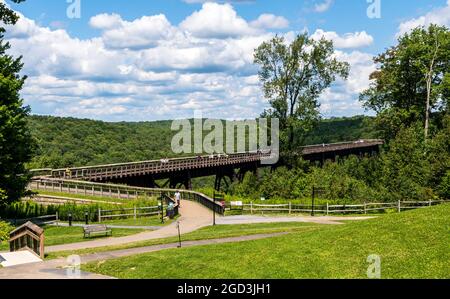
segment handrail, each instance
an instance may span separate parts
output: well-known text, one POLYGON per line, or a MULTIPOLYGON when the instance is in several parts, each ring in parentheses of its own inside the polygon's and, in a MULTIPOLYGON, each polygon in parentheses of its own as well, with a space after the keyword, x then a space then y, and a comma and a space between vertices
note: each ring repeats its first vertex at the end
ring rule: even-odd
MULTIPOLYGON (((82 188, 74 190, 82 190, 87 191, 86 187, 89 187, 90 192, 98 195, 99 189, 110 190, 112 195, 112 191, 117 192, 119 197, 123 194, 133 193, 133 196, 137 196, 143 193, 144 195, 151 196, 160 196, 167 195, 173 201, 172 195, 177 191, 182 194, 184 199, 193 200, 198 202, 213 211, 215 205, 216 212, 223 215, 225 211, 221 204, 216 202, 212 199, 204 194, 195 191, 180 189, 156 188, 152 188, 138 187, 114 184, 108 184, 74 180, 69 180, 57 178, 36 178, 31 181, 29 186, 32 190, 33 185, 35 185, 37 189, 41 189, 40 186, 54 186, 58 183, 58 188, 62 188, 64 184, 70 189, 70 186, 77 186, 82 188)), ((109 193, 103 193, 104 197, 110 194, 109 193)), ((48 188, 44 188, 44 190, 48 190, 48 188)))
POLYGON ((356 144, 371 143, 384 143, 384 140, 380 139, 362 139, 355 141, 351 141, 332 143, 325 143, 313 145, 300 146, 301 149, 309 148, 326 147, 338 145, 356 144))

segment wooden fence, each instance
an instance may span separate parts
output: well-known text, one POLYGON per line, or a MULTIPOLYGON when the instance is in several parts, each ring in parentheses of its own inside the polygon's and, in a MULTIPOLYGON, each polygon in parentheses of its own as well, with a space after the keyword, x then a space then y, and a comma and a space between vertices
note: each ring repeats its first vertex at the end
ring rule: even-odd
MULTIPOLYGON (((79 198, 67 197, 48 195, 43 195, 40 194, 36 195, 28 196, 21 199, 25 202, 28 201, 32 201, 41 205, 47 206, 52 205, 62 205, 70 203, 75 204, 81 205, 100 204, 105 203, 105 201, 98 200, 84 199, 79 198)), ((113 205, 121 205, 124 203, 111 201, 106 203, 113 205)))
POLYGON ((346 213, 365 214, 383 212, 390 209, 399 212, 407 210, 428 207, 439 204, 450 202, 449 200, 437 200, 431 201, 403 201, 383 203, 370 203, 341 205, 332 205, 328 204, 322 205, 315 205, 314 208, 310 205, 302 204, 294 204, 290 202, 286 204, 256 204, 252 202, 248 204, 243 204, 237 208, 226 204, 226 210, 241 210, 244 212, 250 212, 250 214, 267 212, 274 213, 286 213, 290 214, 297 213, 312 213, 312 212, 325 215, 336 214, 348 214, 346 213))
POLYGON ((140 197, 159 197, 163 195, 168 195, 169 197, 173 197, 176 191, 179 191, 183 199, 196 201, 208 208, 212 210, 214 208, 217 213, 222 214, 224 213, 224 208, 220 203, 216 202, 211 198, 201 193, 189 190, 161 189, 163 188, 147 188, 113 184, 97 183, 85 181, 70 180, 50 178, 38 178, 32 180, 27 189, 34 190, 39 190, 57 192, 104 197, 122 199, 134 199, 140 197))
POLYGON ((159 206, 153 206, 151 207, 139 207, 120 209, 104 210, 98 209, 98 221, 101 222, 106 219, 123 218, 129 218, 133 217, 135 220, 139 217, 158 215, 161 215, 161 210, 159 206))
POLYGON ((9 222, 15 226, 18 226, 23 224, 29 221, 37 225, 44 225, 54 223, 58 223, 59 219, 57 211, 55 214, 51 215, 45 215, 36 217, 20 219, 4 219, 9 222))

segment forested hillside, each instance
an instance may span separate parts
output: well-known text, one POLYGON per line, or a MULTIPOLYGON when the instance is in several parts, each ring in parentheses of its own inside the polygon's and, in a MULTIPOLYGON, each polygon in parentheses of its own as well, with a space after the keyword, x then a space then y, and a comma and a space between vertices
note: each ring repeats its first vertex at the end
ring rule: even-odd
MULTIPOLYGON (((177 156, 171 151, 171 139, 176 132, 171 131, 171 121, 141 122, 127 122, 111 123, 84 119, 66 118, 47 116, 29 116, 29 123, 33 136, 37 141, 39 148, 30 166, 32 168, 42 168, 49 167, 53 168, 125 162, 177 156)), ((351 118, 337 118, 324 120, 317 125, 316 129, 307 136, 304 144, 312 144, 344 141, 375 137, 375 132, 372 126, 372 118, 360 116, 351 118)))

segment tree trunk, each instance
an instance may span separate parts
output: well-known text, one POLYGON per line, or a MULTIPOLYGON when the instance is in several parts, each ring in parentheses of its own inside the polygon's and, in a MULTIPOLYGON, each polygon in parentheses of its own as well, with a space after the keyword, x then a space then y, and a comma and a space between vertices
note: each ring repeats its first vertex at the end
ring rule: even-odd
POLYGON ((425 137, 425 142, 426 142, 428 137, 429 123, 429 116, 431 91, 431 77, 430 75, 427 81, 427 99, 426 104, 425 123, 425 133, 424 131, 425 137))

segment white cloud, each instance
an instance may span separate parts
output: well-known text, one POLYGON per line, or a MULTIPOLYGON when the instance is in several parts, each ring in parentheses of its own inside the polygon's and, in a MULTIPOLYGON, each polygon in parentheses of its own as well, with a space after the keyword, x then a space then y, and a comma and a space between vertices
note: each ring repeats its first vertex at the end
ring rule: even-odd
POLYGON ((101 14, 91 18, 90 23, 92 27, 105 30, 103 32, 102 39, 107 47, 116 48, 125 48, 136 49, 156 46, 161 39, 168 39, 174 36, 174 29, 164 15, 144 16, 131 22, 122 20, 121 17, 115 14, 110 15, 106 14, 101 14))
POLYGON ((330 31, 325 31, 321 29, 318 29, 310 36, 315 39, 319 39, 323 37, 334 42, 335 47, 340 48, 356 48, 361 47, 368 46, 372 44, 374 40, 372 36, 366 33, 365 31, 345 34, 343 36, 339 36, 336 32, 330 31))
POLYGON ((201 10, 195 12, 189 16, 180 24, 180 28, 187 31, 195 37, 206 38, 221 38, 236 37, 246 35, 253 35, 258 33, 258 31, 250 26, 249 25, 246 20, 238 16, 236 12, 230 4, 220 4, 209 2, 202 5, 201 10))
POLYGON ((447 6, 433 10, 425 15, 403 22, 399 26, 397 36, 398 37, 406 33, 419 26, 428 26, 433 23, 433 24, 442 25, 450 27, 450 0, 447 0, 447 6))
POLYGON ((95 16, 91 18, 89 23, 93 28, 102 29, 111 29, 123 26, 123 21, 119 14, 109 14, 103 13, 105 14, 100 14, 95 16))
POLYGON ((324 2, 316 4, 314 8, 315 11, 319 13, 321 13, 326 11, 330 9, 334 2, 334 0, 325 0, 324 2))
POLYGON ((348 79, 346 80, 338 79, 336 83, 325 91, 320 97, 321 107, 321 112, 326 116, 346 116, 360 114, 364 114, 365 111, 358 99, 359 94, 364 90, 368 88, 370 83, 369 77, 372 72, 376 70, 376 66, 373 62, 371 54, 365 53, 358 51, 353 51, 349 53, 341 51, 336 51, 335 55, 338 60, 348 62, 351 67, 348 79))
POLYGON ((285 28, 289 26, 289 21, 285 18, 281 16, 276 16, 272 14, 262 14, 255 20, 250 23, 251 26, 258 28, 276 29, 280 29, 285 28))
MULTIPOLYGON (((147 120, 192 117, 193 109, 202 107, 205 117, 236 118, 257 117, 268 105, 261 91, 256 68, 253 64, 253 52, 256 47, 275 35, 266 28, 280 28, 286 24, 279 16, 263 15, 253 22, 249 22, 239 16, 230 4, 205 3, 200 10, 190 15, 178 25, 171 24, 164 15, 145 16, 129 21, 116 14, 102 14, 92 17, 89 23, 94 28, 100 30, 100 36, 87 39, 72 38, 64 29, 56 30, 40 26, 34 21, 22 16, 16 26, 8 27, 7 38, 12 44, 11 54, 22 55, 25 64, 23 72, 29 76, 22 93, 26 103, 30 104, 34 113, 93 118, 108 120, 147 120)), ((357 92, 367 85, 368 75, 371 68, 370 55, 359 52, 346 53, 337 51, 336 55, 349 62, 355 67, 348 82, 338 81, 322 99, 324 106, 341 111, 337 107, 354 107, 348 103, 354 101, 357 92)), ((294 31, 282 33, 290 41, 295 35, 294 31)), ((352 43, 341 36, 347 46, 352 43)))

